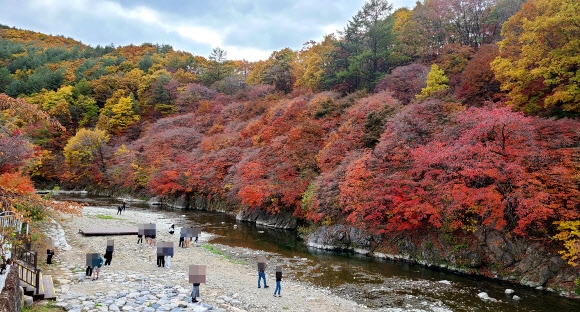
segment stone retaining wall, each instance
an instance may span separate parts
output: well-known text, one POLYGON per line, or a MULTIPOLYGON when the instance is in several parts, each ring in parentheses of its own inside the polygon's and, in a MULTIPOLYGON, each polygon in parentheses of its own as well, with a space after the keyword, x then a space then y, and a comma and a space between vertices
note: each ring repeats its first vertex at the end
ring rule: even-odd
POLYGON ((23 289, 19 285, 19 281, 17 271, 15 266, 12 266, 6 274, 8 274, 5 283, 4 287, 0 295, 0 312, 21 312, 23 305, 23 289))

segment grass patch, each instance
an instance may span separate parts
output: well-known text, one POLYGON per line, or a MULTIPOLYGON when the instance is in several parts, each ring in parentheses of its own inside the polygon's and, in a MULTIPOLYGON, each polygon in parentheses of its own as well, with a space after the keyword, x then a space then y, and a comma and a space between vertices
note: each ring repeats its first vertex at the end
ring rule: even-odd
POLYGON ((34 305, 30 307, 24 307, 22 308, 22 312, 61 312, 64 310, 63 309, 59 307, 54 305, 55 302, 51 301, 46 302, 40 301, 41 302, 34 303, 34 305))
POLYGON ((227 260, 232 263, 237 264, 241 264, 241 265, 245 264, 245 262, 240 260, 231 259, 228 255, 224 254, 224 253, 213 246, 209 244, 203 244, 202 247, 214 254, 222 256, 227 260))
POLYGON ((121 218, 116 218, 112 216, 108 215, 98 214, 96 217, 99 219, 109 220, 114 219, 119 219, 121 218))
POLYGON ((213 246, 209 244, 205 244, 201 246, 206 249, 212 253, 215 254, 220 255, 224 255, 223 252, 222 252, 213 246))

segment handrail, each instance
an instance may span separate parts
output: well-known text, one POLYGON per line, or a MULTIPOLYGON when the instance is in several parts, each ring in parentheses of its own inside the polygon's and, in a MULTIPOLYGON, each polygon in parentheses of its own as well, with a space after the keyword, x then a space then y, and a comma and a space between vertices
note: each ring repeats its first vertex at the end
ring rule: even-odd
POLYGON ((35 294, 39 294, 40 289, 39 284, 40 286, 40 281, 41 269, 38 268, 34 269, 29 268, 18 261, 15 261, 17 262, 13 262, 18 266, 18 275, 20 280, 30 285, 34 288, 35 288, 35 294))
POLYGON ((14 253, 16 259, 20 260, 26 264, 27 264, 33 268, 37 268, 37 252, 30 251, 22 247, 16 247, 16 249, 14 253))
POLYGON ((24 224, 26 225, 25 230, 27 235, 29 232, 29 228, 28 223, 22 223, 21 220, 14 212, 10 211, 3 211, 5 212, 0 212, 0 227, 10 227, 8 226, 14 227, 14 228, 20 235, 22 232, 22 228, 24 224))

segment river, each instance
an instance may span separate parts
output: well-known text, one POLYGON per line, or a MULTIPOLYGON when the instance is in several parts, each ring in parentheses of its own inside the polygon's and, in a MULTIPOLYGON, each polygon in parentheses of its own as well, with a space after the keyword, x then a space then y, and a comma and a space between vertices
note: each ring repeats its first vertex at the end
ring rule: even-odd
MULTIPOLYGON (((236 246, 275 254, 268 262, 273 263, 284 264, 285 275, 305 281, 315 286, 328 288, 335 293, 381 311, 504 311, 508 312, 527 311, 580 311, 580 300, 573 300, 561 297, 554 293, 487 279, 451 273, 406 263, 394 262, 368 257, 352 253, 337 253, 308 248, 298 236, 296 231, 275 229, 257 226, 252 223, 238 221, 231 215, 213 212, 165 209, 143 203, 132 203, 126 209, 146 209, 165 212, 170 217, 180 219, 176 227, 188 226, 201 227, 203 231, 216 235, 209 243, 230 246, 229 257, 237 258, 236 246), (520 300, 514 300, 504 292, 508 288, 513 289, 520 300), (485 291, 493 300, 482 300, 477 295, 485 291)), ((117 199, 77 194, 59 194, 56 199, 83 202, 91 206, 115 208, 120 203, 117 199)))

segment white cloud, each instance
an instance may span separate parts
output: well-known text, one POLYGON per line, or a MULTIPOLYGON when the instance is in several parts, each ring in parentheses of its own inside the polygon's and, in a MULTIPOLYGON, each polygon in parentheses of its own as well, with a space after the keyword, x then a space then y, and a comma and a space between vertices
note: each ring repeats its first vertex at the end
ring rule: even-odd
POLYGON ((198 43, 205 44, 215 47, 221 46, 223 44, 220 35, 215 31, 211 29, 197 26, 191 24, 189 25, 182 25, 178 26, 166 25, 165 29, 169 31, 175 31, 182 37, 186 39, 191 40, 198 43))
POLYGON ((273 51, 259 49, 257 48, 252 48, 236 46, 226 46, 221 48, 226 51, 228 60, 240 60, 244 59, 251 62, 261 60, 265 60, 269 58, 273 51))

